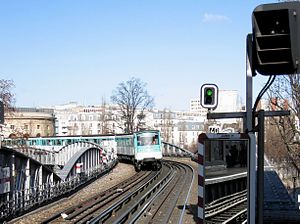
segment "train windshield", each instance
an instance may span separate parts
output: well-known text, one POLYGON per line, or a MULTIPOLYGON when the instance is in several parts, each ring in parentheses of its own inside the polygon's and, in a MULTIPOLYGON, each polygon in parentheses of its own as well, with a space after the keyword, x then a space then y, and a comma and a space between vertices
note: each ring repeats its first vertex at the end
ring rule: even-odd
POLYGON ((137 138, 137 145, 139 146, 154 145, 158 145, 159 143, 159 135, 157 134, 146 134, 142 135, 138 135, 137 138))

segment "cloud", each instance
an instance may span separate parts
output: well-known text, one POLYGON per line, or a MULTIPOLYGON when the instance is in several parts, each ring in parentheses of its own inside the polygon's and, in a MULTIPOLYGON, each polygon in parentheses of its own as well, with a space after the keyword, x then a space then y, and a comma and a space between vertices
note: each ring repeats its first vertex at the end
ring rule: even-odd
POLYGON ((229 18, 223 15, 214 14, 206 13, 203 15, 202 22, 216 22, 229 21, 229 18))

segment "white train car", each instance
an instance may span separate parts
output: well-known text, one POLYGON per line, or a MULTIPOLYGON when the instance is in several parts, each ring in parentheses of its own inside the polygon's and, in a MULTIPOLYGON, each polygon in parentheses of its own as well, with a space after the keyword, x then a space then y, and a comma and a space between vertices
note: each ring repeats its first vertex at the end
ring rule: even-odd
POLYGON ((127 135, 117 135, 115 138, 117 150, 117 154, 119 159, 122 160, 128 160, 134 162, 134 141, 132 133, 127 135))
POLYGON ((161 138, 159 130, 148 130, 146 131, 142 131, 131 134, 105 135, 94 135, 72 136, 62 136, 40 137, 24 139, 6 139, 5 141, 6 145, 25 145, 41 149, 45 149, 57 152, 65 146, 81 142, 91 142, 100 145, 104 150, 104 154, 108 160, 119 158, 120 159, 129 161, 135 165, 136 170, 141 170, 142 166, 148 165, 156 169, 158 169, 161 165, 162 155, 161 138))
POLYGON ((122 135, 116 136, 117 148, 118 158, 123 159, 130 160, 134 164, 137 171, 141 170, 142 167, 147 165, 152 167, 157 170, 161 165, 162 156, 162 152, 160 132, 156 130, 144 131, 136 132, 131 135, 122 135))

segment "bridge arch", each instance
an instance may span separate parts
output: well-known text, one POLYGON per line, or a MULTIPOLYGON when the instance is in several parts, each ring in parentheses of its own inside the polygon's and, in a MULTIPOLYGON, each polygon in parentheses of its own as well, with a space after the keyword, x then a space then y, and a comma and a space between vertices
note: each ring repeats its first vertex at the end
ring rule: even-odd
POLYGON ((106 150, 105 150, 99 145, 91 142, 79 141, 81 142, 77 142, 63 146, 60 150, 55 153, 55 164, 59 166, 65 166, 66 162, 72 158, 73 156, 74 155, 83 148, 98 148, 101 152, 101 154, 106 154, 106 150))
POLYGON ((69 178, 78 174, 78 169, 76 172, 76 164, 82 164, 81 168, 80 173, 88 174, 99 168, 103 168, 104 164, 106 161, 106 153, 103 148, 98 145, 94 143, 88 142, 78 142, 63 147, 56 155, 56 164, 57 164, 63 167, 62 169, 57 171, 57 173, 63 181, 69 178))

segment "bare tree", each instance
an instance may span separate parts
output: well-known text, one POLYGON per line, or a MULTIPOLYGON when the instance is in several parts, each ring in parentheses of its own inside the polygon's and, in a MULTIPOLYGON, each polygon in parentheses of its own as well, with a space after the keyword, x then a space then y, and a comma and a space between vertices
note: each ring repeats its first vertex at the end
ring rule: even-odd
POLYGON ((162 136, 164 137, 164 141, 169 142, 170 142, 171 138, 172 128, 173 126, 171 116, 171 112, 165 108, 162 113, 162 136))
MULTIPOLYGON (((290 160, 293 165, 298 169, 300 162, 298 158, 300 150, 300 142, 296 139, 299 138, 299 130, 295 122, 300 120, 300 74, 291 75, 277 76, 276 80, 270 89, 268 93, 270 105, 271 110, 291 110, 291 116, 286 117, 272 118, 272 122, 268 122, 274 127, 276 127, 278 134, 285 148, 283 152, 281 151, 282 155, 286 154, 286 159, 290 160)), ((273 151, 269 152, 271 155, 278 154, 278 143, 276 147, 272 148, 277 151, 273 151)), ((276 138, 271 142, 276 141, 276 138)))
POLYGON ((0 100, 3 102, 5 110, 7 111, 10 108, 12 108, 15 102, 15 95, 12 90, 15 86, 13 80, 10 80, 0 79, 0 100))
POLYGON ((106 107, 106 101, 104 97, 102 97, 102 103, 101 107, 102 109, 100 117, 101 126, 101 130, 102 134, 108 134, 109 130, 108 132, 108 121, 107 116, 108 118, 106 107))
POLYGON ((146 84, 139 79, 134 77, 129 80, 125 82, 121 82, 113 93, 111 97, 112 102, 117 104, 120 108, 121 118, 122 124, 120 124, 120 128, 122 128, 125 133, 130 133, 136 130, 141 121, 144 117, 144 111, 148 108, 152 108, 154 103, 154 99, 148 93, 146 89, 146 84))
POLYGON ((104 97, 102 99, 101 111, 100 118, 101 133, 104 134, 110 134, 115 133, 115 130, 112 124, 113 124, 113 119, 114 117, 112 112, 113 108, 111 108, 111 105, 107 104, 107 103, 104 97))

